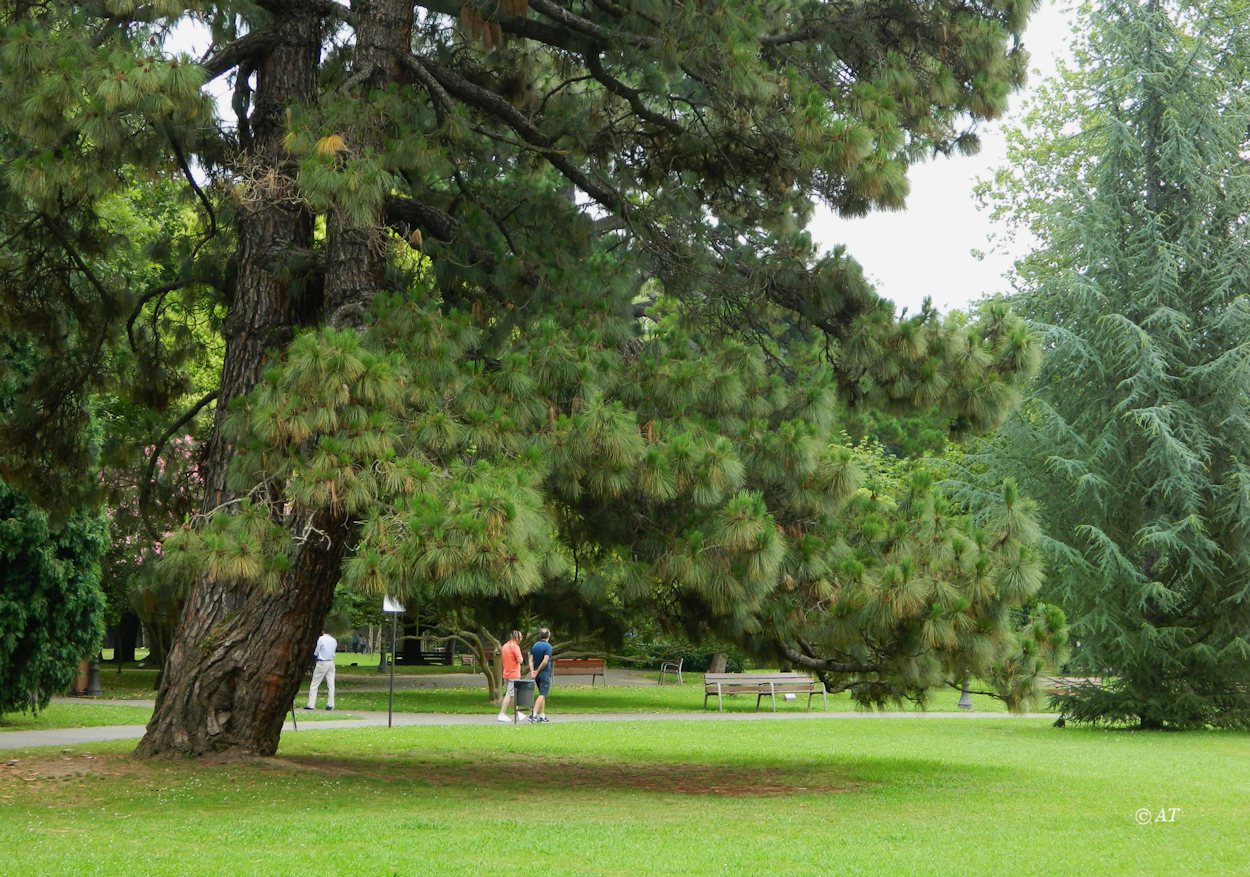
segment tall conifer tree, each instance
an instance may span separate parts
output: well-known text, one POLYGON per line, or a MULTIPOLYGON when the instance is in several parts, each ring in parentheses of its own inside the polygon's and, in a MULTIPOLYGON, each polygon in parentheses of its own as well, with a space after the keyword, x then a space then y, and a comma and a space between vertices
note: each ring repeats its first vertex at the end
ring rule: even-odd
POLYGON ((1075 66, 1051 86, 1012 153, 1013 171, 998 178, 1001 213, 1013 210, 1042 246, 1019 264, 1020 291, 1010 302, 1041 327, 1048 355, 1026 402, 985 451, 967 459, 995 479, 1011 473, 1037 501, 1052 566, 1052 592, 1069 612, 1078 671, 1104 678, 1062 699, 1067 715, 1085 721, 1131 721, 1148 728, 1250 723, 1250 236, 1246 230, 1250 203, 1250 47, 1245 26, 1250 8, 1241 1, 1208 3, 1115 0, 1101 4, 1081 25, 1089 35, 1075 66))

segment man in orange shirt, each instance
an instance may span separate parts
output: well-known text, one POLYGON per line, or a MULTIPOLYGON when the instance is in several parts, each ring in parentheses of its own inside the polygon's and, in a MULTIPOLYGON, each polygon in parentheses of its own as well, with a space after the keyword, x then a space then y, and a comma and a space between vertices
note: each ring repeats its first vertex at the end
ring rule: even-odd
POLYGON ((501 708, 497 721, 502 722, 511 722, 512 720, 508 715, 508 710, 515 697, 515 682, 521 678, 521 672, 522 654, 520 644, 522 637, 522 632, 513 629, 509 641, 502 647, 502 674, 505 685, 505 689, 501 704, 501 708))

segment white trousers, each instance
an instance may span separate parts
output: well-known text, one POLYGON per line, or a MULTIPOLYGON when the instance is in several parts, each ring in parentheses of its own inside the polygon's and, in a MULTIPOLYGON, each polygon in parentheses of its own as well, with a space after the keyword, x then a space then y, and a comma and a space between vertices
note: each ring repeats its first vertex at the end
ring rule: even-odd
POLYGON ((316 694, 324 677, 328 692, 327 707, 333 708, 335 704, 335 661, 316 661, 309 692, 307 706, 315 709, 316 694))

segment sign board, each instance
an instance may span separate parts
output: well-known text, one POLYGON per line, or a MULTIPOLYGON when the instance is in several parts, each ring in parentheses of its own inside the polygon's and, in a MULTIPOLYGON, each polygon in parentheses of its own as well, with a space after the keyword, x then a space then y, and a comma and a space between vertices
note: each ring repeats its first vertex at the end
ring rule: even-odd
POLYGON ((403 613, 405 610, 404 606, 396 600, 390 597, 384 597, 383 604, 383 613, 403 613))

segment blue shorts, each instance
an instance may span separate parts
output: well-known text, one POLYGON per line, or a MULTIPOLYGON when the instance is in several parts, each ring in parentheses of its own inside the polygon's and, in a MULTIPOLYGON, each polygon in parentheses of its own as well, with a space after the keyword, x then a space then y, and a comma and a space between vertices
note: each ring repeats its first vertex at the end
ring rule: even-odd
POLYGON ((544 697, 548 695, 552 682, 552 678, 551 674, 539 674, 535 679, 539 694, 544 697))

